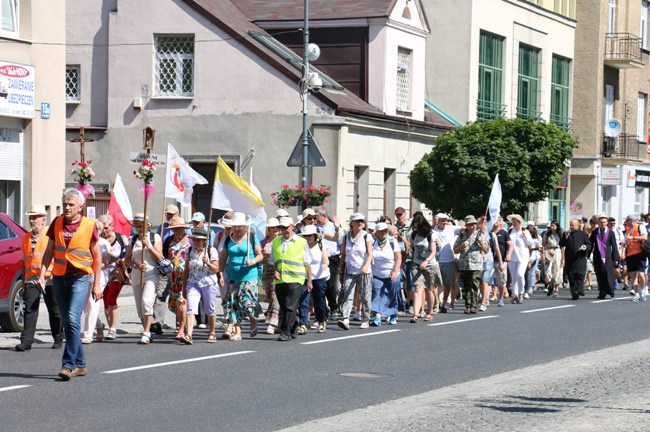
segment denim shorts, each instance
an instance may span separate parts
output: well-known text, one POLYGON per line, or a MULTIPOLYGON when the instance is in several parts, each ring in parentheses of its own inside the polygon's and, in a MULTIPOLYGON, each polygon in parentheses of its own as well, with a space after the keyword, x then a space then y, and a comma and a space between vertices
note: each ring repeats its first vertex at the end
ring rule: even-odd
POLYGON ((484 261, 483 269, 481 279, 482 282, 487 283, 491 283, 491 278, 493 273, 494 263, 493 261, 484 261))

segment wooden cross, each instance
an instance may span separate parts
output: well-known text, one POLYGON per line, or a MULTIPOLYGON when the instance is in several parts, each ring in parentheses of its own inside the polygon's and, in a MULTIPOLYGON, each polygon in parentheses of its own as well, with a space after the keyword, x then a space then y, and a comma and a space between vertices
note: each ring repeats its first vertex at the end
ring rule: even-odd
POLYGON ((84 132, 84 128, 80 127, 79 135, 79 139, 72 139, 69 141, 74 142, 79 142, 80 144, 80 160, 81 162, 85 162, 85 143, 88 142, 93 142, 96 140, 93 138, 85 138, 84 132))

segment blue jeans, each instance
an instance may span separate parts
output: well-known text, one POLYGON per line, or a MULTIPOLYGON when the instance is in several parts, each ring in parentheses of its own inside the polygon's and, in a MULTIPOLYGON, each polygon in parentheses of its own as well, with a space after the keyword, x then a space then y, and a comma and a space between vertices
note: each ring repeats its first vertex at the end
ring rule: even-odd
POLYGON ((301 286, 301 293, 299 301, 299 325, 309 325, 309 308, 311 297, 311 292, 308 291, 306 284, 301 286))
POLYGON ((526 270, 525 277, 525 292, 532 291, 536 281, 536 275, 537 267, 540 259, 535 259, 531 264, 530 268, 526 270))
POLYGON ((54 291, 61 315, 66 341, 62 359, 62 367, 70 369, 86 367, 86 361, 80 338, 81 316, 86 298, 88 295, 91 275, 66 275, 62 276, 54 276, 53 281, 54 291))
MULTIPOLYGON (((315 317, 318 322, 323 322, 327 321, 327 315, 326 292, 328 288, 328 279, 320 279, 312 280, 313 288, 311 293, 313 300, 314 307, 315 317)), ((301 322, 303 321, 302 319, 303 311, 301 301, 301 322)), ((308 307, 308 301, 307 303, 307 309, 308 307)))

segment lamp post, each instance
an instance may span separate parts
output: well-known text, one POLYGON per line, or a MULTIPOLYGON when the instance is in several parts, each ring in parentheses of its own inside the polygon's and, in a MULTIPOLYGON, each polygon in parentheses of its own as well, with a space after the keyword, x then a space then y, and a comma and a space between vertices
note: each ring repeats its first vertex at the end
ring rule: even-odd
MULTIPOLYGON (((301 182, 301 187, 307 187, 308 183, 309 169, 309 162, 308 158, 309 152, 308 127, 308 108, 309 86, 309 79, 310 75, 309 66, 310 62, 309 55, 309 0, 304 0, 304 18, 303 41, 304 45, 303 62, 303 73, 301 85, 302 92, 301 96, 303 104, 302 117, 302 151, 301 182)), ((302 203, 303 211, 306 207, 306 203, 302 203)))

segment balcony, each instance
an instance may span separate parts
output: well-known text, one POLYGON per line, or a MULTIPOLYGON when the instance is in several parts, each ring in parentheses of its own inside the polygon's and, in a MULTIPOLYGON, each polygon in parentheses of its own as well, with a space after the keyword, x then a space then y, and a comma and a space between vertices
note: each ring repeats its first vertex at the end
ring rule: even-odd
POLYGON ((603 143, 602 156, 607 158, 630 159, 639 159, 639 150, 642 145, 646 145, 638 141, 636 135, 628 134, 622 134, 617 137, 609 137, 605 135, 603 137, 603 143))
POLYGON ((567 117, 562 116, 553 114, 550 114, 549 119, 550 122, 558 127, 568 133, 572 133, 572 119, 567 117))
POLYGON ((538 111, 530 109, 523 108, 521 107, 517 107, 517 118, 527 120, 527 119, 534 120, 536 121, 541 119, 541 117, 542 113, 538 111))
POLYGON ((620 69, 635 68, 643 67, 641 46, 642 39, 629 33, 606 33, 604 61, 606 65, 620 69))
POLYGON ((478 121, 485 121, 505 117, 506 105, 503 104, 479 99, 477 102, 477 112, 476 116, 478 121))

